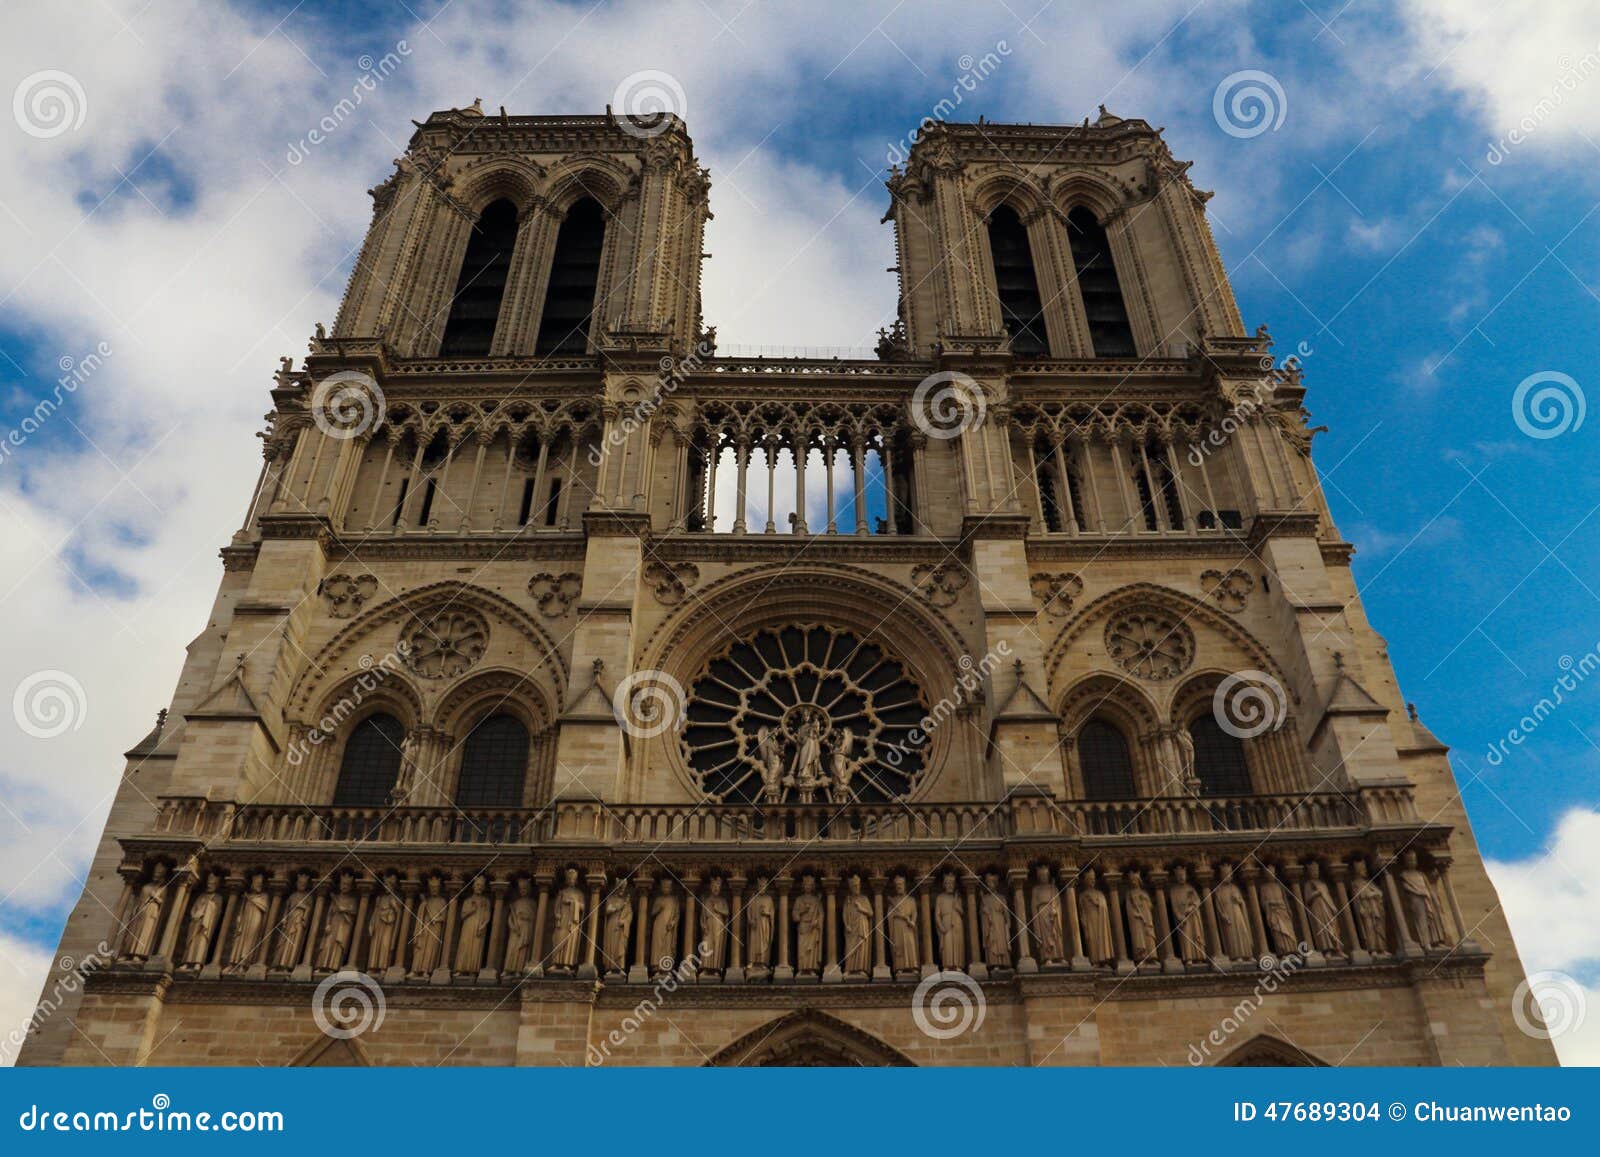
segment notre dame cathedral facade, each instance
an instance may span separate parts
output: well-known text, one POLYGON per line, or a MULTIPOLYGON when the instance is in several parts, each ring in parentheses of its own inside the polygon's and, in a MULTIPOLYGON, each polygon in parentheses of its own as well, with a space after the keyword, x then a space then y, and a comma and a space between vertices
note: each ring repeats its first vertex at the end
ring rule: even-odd
POLYGON ((1549 1043, 1519 1030, 1513 1002, 1523 971, 1474 842, 1442 744, 1406 708, 1313 470, 1300 367, 1242 324, 1196 186, 1150 124, 1107 114, 1077 127, 933 124, 889 181, 901 304, 874 357, 817 359, 720 356, 700 310, 700 272, 710 181, 678 119, 485 115, 477 106, 431 114, 385 182, 335 323, 276 373, 259 482, 223 559, 220 591, 157 728, 135 747, 61 952, 96 966, 33 1031, 22 1064, 1550 1064, 1549 1043))

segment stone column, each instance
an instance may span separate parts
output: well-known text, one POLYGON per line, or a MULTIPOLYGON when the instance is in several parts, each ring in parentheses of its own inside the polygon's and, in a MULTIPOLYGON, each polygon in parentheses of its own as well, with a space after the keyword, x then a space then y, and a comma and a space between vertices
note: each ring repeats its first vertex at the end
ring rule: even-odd
POLYGON ((979 904, 977 889, 980 882, 976 874, 966 873, 960 878, 965 898, 966 934, 968 945, 966 971, 975 979, 988 979, 988 968, 985 960, 981 936, 979 904))
POLYGON ((1362 947, 1357 931, 1352 904, 1346 883, 1350 867, 1342 861, 1335 861, 1328 866, 1328 873, 1331 878, 1340 919, 1340 924, 1346 947, 1346 952, 1353 964, 1370 963, 1370 955, 1362 947))
POLYGON ((1257 883, 1259 869, 1253 865, 1241 865, 1238 874, 1243 881, 1247 895, 1249 919, 1251 924, 1255 953, 1258 958, 1270 951, 1262 918, 1257 883))
POLYGON ((684 872, 681 877, 683 895, 680 920, 681 948, 679 967, 686 976, 698 972, 697 964, 698 958, 696 929, 697 925, 697 888, 701 879, 695 872, 684 872))
POLYGON ((1128 953, 1128 944, 1124 929, 1123 909, 1125 901, 1122 889, 1122 872, 1113 870, 1101 872, 1107 896, 1110 920, 1117 954, 1114 971, 1119 974, 1133 973, 1135 966, 1128 953))
POLYGON ((1167 872, 1158 870, 1150 873, 1151 890, 1156 919, 1157 950, 1160 955, 1162 971, 1166 973, 1181 973, 1185 968, 1177 953, 1169 911, 1166 884, 1168 877, 1167 872))
POLYGON ((777 911, 776 928, 777 948, 776 965, 773 972, 773 981, 794 980, 795 973, 790 961, 789 949, 791 934, 789 919, 789 896, 793 883, 792 878, 786 874, 772 881, 777 892, 777 911))
POLYGON ((1394 860, 1392 856, 1385 865, 1382 875, 1384 891, 1389 903, 1391 918, 1397 934, 1398 956, 1403 958, 1421 956, 1423 951, 1408 923, 1398 892, 1394 875, 1394 860))
POLYGON ((634 960, 628 974, 628 983, 646 983, 649 978, 650 965, 649 954, 650 948, 649 939, 650 899, 654 882, 648 875, 640 873, 636 880, 638 898, 635 925, 637 937, 634 960))
POLYGON ((373 890, 374 882, 369 880, 362 880, 359 886, 359 895, 357 912, 342 966, 348 970, 356 967, 366 928, 367 916, 373 890))
POLYGON ((921 973, 924 977, 933 975, 939 971, 940 967, 935 961, 934 956, 930 889, 932 885, 932 877, 925 877, 916 888, 919 918, 921 973))
POLYGON ((1080 971, 1087 970, 1093 966, 1084 953, 1076 883, 1079 872, 1078 866, 1069 860, 1059 865, 1059 878, 1065 882, 1063 901, 1065 908, 1065 929, 1068 940, 1066 947, 1071 969, 1080 971))
POLYGON ((588 910, 586 917, 586 942, 583 962, 579 964, 576 974, 577 979, 594 979, 598 977, 597 956, 600 937, 599 925, 601 910, 601 896, 606 877, 604 870, 592 870, 587 873, 589 888, 588 910))
POLYGON ((537 870, 534 878, 538 889, 538 893, 531 946, 529 976, 543 976, 545 972, 545 936, 551 890, 554 878, 553 868, 545 867, 537 870))
MULTIPOLYGON (((210 961, 201 971, 201 979, 216 979, 220 977, 228 952, 231 931, 239 897, 243 890, 244 884, 243 878, 231 875, 225 878, 222 887, 225 894, 225 903, 210 961)), ((309 975, 310 948, 314 944, 316 924, 308 928, 308 949, 302 961, 309 975)), ((325 891, 319 887, 313 916, 319 921, 325 891)))
POLYGON ((1432 858, 1434 870, 1440 889, 1444 894, 1455 928, 1456 949, 1460 951, 1478 953, 1482 951, 1481 947, 1470 937, 1468 928, 1463 918, 1449 872, 1453 859, 1446 855, 1434 854, 1432 858))
POLYGON ((1017 960, 1016 969, 1018 973, 1034 973, 1038 971, 1038 964, 1031 954, 1029 931, 1029 919, 1025 891, 1028 879, 1027 868, 1011 868, 1006 876, 1012 888, 1013 914, 1017 938, 1017 960))
POLYGON ((184 868, 175 873, 169 882, 167 900, 163 912, 165 923, 158 940, 156 953, 147 961, 145 968, 153 970, 165 970, 173 960, 179 931, 187 915, 187 901, 196 876, 193 868, 184 868))
POLYGON ((837 983, 842 981, 843 977, 839 959, 837 926, 838 922, 837 895, 841 880, 839 876, 830 874, 822 878, 825 911, 824 948, 822 979, 823 983, 837 983))
POLYGON ((880 874, 873 874, 869 881, 873 900, 874 922, 872 931, 874 964, 871 977, 875 981, 886 981, 892 979, 892 972, 888 963, 885 918, 884 892, 887 878, 880 874))
POLYGON ((1215 911, 1213 883, 1214 873, 1209 863, 1202 861, 1195 868, 1193 874, 1194 881, 1202 899, 1202 914, 1207 955, 1215 962, 1223 957, 1218 925, 1215 911))
POLYGON ((743 895, 747 880, 743 875, 736 872, 729 878, 730 898, 730 923, 727 932, 728 940, 728 965, 724 972, 724 982, 741 983, 746 979, 743 964, 744 916, 743 895))
POLYGON ((511 882, 505 879, 494 879, 490 885, 492 900, 491 927, 484 957, 484 968, 480 978, 488 983, 497 979, 502 968, 504 958, 505 900, 511 882))

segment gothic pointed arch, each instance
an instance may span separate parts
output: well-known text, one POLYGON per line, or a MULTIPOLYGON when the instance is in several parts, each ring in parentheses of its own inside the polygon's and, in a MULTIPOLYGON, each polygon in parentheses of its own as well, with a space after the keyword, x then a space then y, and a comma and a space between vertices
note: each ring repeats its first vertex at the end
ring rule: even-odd
POLYGON ((1269 1034, 1262 1033, 1245 1042, 1215 1062, 1215 1067, 1329 1067, 1328 1063, 1298 1047, 1269 1034))
POLYGON ((457 175, 453 191, 455 199, 475 217, 489 204, 502 198, 511 201, 517 209, 519 217, 535 206, 547 174, 543 166, 533 159, 507 156, 493 156, 464 166, 457 175))
POLYGON ((718 1052, 706 1062, 708 1067, 913 1067, 913 1062, 902 1053, 870 1034, 820 1010, 807 1007, 798 1009, 745 1034, 718 1052))

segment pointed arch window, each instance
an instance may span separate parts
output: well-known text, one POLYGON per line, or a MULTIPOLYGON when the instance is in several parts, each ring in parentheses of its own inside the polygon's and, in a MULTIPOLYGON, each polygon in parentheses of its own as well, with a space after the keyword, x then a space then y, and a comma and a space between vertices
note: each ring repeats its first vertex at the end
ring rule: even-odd
POLYGON ((441 356, 482 356, 490 352, 507 280, 517 231, 517 210, 509 200, 499 199, 487 206, 472 229, 442 341, 441 356))
POLYGON ((1188 727, 1195 749, 1195 773, 1200 781, 1202 794, 1208 796, 1236 796, 1252 794, 1252 786, 1243 744, 1239 738, 1226 732, 1210 712, 1197 717, 1188 727))
POLYGON ((1091 719, 1080 729, 1077 740, 1078 756, 1086 798, 1094 800, 1128 799, 1136 795, 1131 755, 1127 740, 1117 727, 1101 719, 1091 719))
POLYGON ((1136 353, 1132 331, 1105 229, 1090 210, 1079 205, 1068 214, 1068 233, 1079 289, 1088 323, 1094 357, 1134 357, 1136 353))
POLYGON ((580 355, 586 352, 596 294, 605 229, 604 211, 593 198, 583 198, 569 209, 558 232, 536 343, 535 353, 542 355, 580 355))
POLYGON ((456 790, 456 804, 461 807, 512 808, 522 805, 530 742, 528 731, 520 720, 511 715, 502 713, 489 716, 473 727, 464 744, 461 767, 456 790))
POLYGON ((353 727, 345 744, 333 800, 333 806, 360 807, 380 807, 387 804, 400 772, 405 729, 402 723, 391 715, 380 713, 366 717, 353 727))
POLYGON ((1041 298, 1027 232, 1016 212, 1008 206, 1001 205, 989 215, 988 228, 995 279, 1003 323, 1010 335, 1012 351, 1020 356, 1046 356, 1048 350, 1041 298))

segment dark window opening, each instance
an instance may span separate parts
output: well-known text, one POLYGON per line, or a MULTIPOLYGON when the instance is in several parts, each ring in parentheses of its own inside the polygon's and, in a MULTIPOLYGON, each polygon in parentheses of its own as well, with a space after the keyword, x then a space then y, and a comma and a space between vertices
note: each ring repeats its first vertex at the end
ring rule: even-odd
POLYGON ((1060 532, 1063 528, 1061 511, 1056 492, 1056 484, 1055 473, 1049 461, 1038 462, 1036 469, 1036 480, 1046 532, 1060 532))
POLYGON ((490 352, 510 267, 517 229, 516 208, 510 201, 502 199, 486 206, 472 230, 443 336, 440 356, 482 356, 490 352))
POLYGON ((548 527, 556 526, 562 482, 560 477, 552 478, 549 495, 544 510, 544 525, 548 527))
POLYGON ((1150 484, 1142 463, 1136 459, 1132 466, 1131 472, 1143 518, 1146 531, 1156 531, 1158 527, 1156 512, 1150 484))
POLYGON ((400 484, 397 499, 390 522, 392 526, 398 526, 402 518, 409 489, 409 478, 402 478, 400 484))
POLYGON ((426 483, 425 491, 418 516, 418 525, 424 527, 429 524, 432 507, 436 491, 436 480, 430 477, 426 483))
POLYGON ((516 717, 497 713, 480 722, 472 729, 464 743, 461 768, 456 791, 456 804, 462 807, 508 808, 521 806, 529 751, 529 736, 526 728, 516 717))
POLYGON ((1178 481, 1161 446, 1152 442, 1146 449, 1146 455, 1150 463, 1165 504, 1169 528, 1182 531, 1185 525, 1181 500, 1178 491, 1178 481))
POLYGON ((362 807, 381 807, 388 803, 400 770, 405 729, 399 720, 390 715, 380 713, 368 717, 355 725, 346 741, 333 800, 333 806, 362 807))
POLYGON ((1105 229, 1086 207, 1078 206, 1068 216, 1068 232, 1080 293, 1086 313, 1094 357, 1133 357, 1136 353, 1132 332, 1105 229))
POLYGON ((1003 323, 1009 333, 1012 351, 1019 356, 1046 356, 1048 351, 1041 299, 1027 234, 1016 212, 1008 206, 1000 206, 991 213, 988 226, 996 283, 1003 323))
POLYGON ((595 299, 605 227, 603 211, 596 201, 586 198, 570 207, 558 233, 535 349, 538 355, 581 355, 586 353, 591 316, 595 308, 595 299))
POLYGON ((1212 713, 1207 713, 1196 718, 1188 728, 1195 747, 1195 772, 1200 781, 1202 794, 1209 796, 1237 796, 1250 794, 1252 790, 1247 762, 1242 741, 1222 728, 1212 713))
POLYGON ((518 521, 518 525, 527 525, 530 515, 534 498, 535 481, 532 477, 525 479, 521 500, 518 521))
POLYGON ((1136 795, 1130 751, 1125 737, 1115 726, 1095 718, 1085 724, 1078 733, 1077 747, 1086 798, 1093 800, 1128 799, 1136 795))

